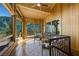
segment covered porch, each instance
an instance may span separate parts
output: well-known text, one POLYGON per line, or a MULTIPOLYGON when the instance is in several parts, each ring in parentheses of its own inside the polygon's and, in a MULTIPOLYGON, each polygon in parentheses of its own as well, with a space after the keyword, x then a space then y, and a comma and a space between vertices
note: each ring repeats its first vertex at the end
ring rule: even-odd
POLYGON ((8 4, 10 3, 4 3, 6 4, 1 4, 10 12, 12 19, 12 31, 11 35, 4 38, 4 39, 8 38, 6 39, 11 39, 12 44, 10 46, 8 49, 8 52, 6 48, 5 52, 1 52, 1 55, 5 56, 5 55, 22 56, 66 56, 75 55, 79 55, 79 27, 78 28, 79 22, 78 18, 79 14, 79 4, 64 4, 58 3, 44 4, 38 3, 40 4, 36 3, 37 4, 28 3, 30 4, 26 3, 12 3, 8 4), (74 44, 75 43, 77 44, 74 44))

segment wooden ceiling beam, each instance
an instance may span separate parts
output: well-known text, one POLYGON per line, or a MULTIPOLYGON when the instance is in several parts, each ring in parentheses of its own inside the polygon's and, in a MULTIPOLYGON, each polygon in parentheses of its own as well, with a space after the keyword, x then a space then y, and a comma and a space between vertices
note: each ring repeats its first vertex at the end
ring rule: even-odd
POLYGON ((24 18, 24 16, 21 11, 19 7, 17 5, 16 7, 18 12, 21 16, 21 18, 24 18))

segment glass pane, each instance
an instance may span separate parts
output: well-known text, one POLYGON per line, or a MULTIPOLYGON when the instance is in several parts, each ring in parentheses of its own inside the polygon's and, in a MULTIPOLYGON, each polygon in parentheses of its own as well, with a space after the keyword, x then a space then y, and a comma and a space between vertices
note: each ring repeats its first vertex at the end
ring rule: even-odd
POLYGON ((5 7, 0 3, 0 40, 1 42, 2 38, 8 36, 12 34, 12 20, 11 15, 5 7))
POLYGON ((55 27, 53 25, 49 25, 47 24, 46 28, 46 32, 49 33, 55 32, 55 27))
POLYGON ((11 35, 12 31, 12 25, 11 27, 12 23, 11 17, 0 16, 0 38, 2 38, 6 36, 11 35))
POLYGON ((16 20, 16 24, 17 32, 17 37, 21 36, 19 37, 21 37, 22 27, 22 21, 20 20, 16 20))
POLYGON ((58 29, 59 22, 58 24, 59 20, 53 20, 55 21, 48 22, 46 25, 46 32, 48 33, 57 34, 57 31, 59 34, 59 27, 58 29))
POLYGON ((30 35, 34 35, 40 33, 41 33, 41 24, 36 24, 28 23, 26 27, 27 27, 27 34, 30 35))

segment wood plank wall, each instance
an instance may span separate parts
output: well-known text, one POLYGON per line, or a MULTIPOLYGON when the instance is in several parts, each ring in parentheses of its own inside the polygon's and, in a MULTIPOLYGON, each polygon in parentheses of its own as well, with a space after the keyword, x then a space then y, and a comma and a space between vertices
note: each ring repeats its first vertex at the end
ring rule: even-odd
POLYGON ((50 17, 46 19, 46 23, 47 22, 58 19, 59 17, 59 21, 60 20, 62 25, 61 26, 61 33, 65 35, 69 35, 72 36, 71 45, 72 45, 72 49, 77 50, 75 51, 79 51, 79 4, 56 4, 52 11, 52 17, 53 18, 49 19, 50 17))

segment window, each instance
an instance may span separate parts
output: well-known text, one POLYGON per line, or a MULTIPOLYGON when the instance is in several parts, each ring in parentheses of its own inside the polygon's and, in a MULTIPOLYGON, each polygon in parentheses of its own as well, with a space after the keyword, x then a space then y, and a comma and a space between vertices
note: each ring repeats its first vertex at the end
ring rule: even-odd
POLYGON ((41 33, 41 24, 36 24, 28 23, 26 27, 27 27, 27 34, 30 35, 34 35, 38 33, 41 33))
POLYGON ((17 32, 17 37, 21 36, 22 28, 22 21, 20 20, 16 20, 16 24, 17 32))
POLYGON ((59 20, 55 20, 51 22, 48 22, 46 25, 46 32, 49 33, 59 34, 59 28, 58 30, 59 20))
POLYGON ((6 49, 4 48, 8 47, 10 40, 11 42, 12 32, 12 20, 11 15, 8 11, 3 5, 3 4, 0 3, 0 52, 4 50, 2 49, 6 49))
POLYGON ((10 17, 0 16, 0 38, 5 37, 12 34, 12 28, 11 23, 12 25, 11 18, 10 17))
POLYGON ((0 3, 0 40, 2 40, 2 38, 8 36, 12 34, 12 20, 11 15, 5 7, 0 3))

